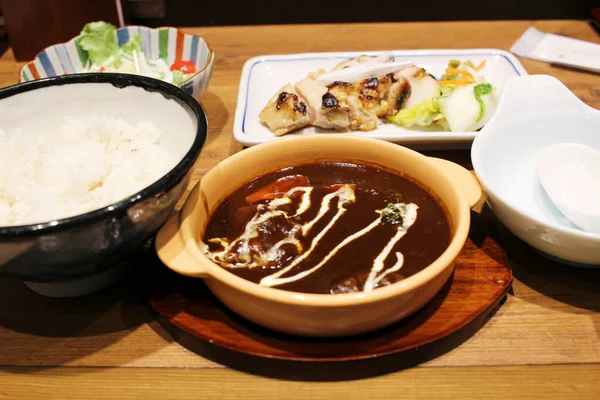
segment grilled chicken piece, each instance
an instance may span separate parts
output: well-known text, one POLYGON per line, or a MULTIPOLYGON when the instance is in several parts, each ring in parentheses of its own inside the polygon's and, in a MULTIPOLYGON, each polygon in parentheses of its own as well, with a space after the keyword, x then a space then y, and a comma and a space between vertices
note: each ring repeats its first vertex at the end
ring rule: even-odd
POLYGON ((332 95, 328 95, 328 87, 321 84, 312 79, 304 79, 296 84, 296 88, 298 92, 305 100, 308 107, 308 111, 312 125, 328 129, 334 129, 338 131, 346 131, 350 128, 349 110, 345 107, 332 95))
POLYGON ((394 114, 406 105, 413 92, 411 82, 416 79, 423 80, 424 70, 414 67, 408 62, 395 62, 392 56, 361 56, 336 65, 332 72, 321 71, 313 73, 293 86, 288 84, 274 96, 260 114, 260 120, 279 136, 308 125, 339 131, 358 130, 366 131, 376 129, 379 123, 379 119, 394 114))
POLYGON ((403 107, 406 100, 410 95, 410 85, 407 80, 403 78, 396 82, 391 73, 381 77, 365 79, 357 83, 339 82, 334 82, 326 87, 311 79, 306 79, 300 82, 296 86, 298 93, 306 102, 308 106, 308 112, 312 125, 329 129, 334 129, 338 131, 357 130, 366 131, 376 129, 379 123, 379 118, 393 114, 403 107))
POLYGON ((371 63, 390 62, 394 61, 393 56, 374 56, 362 55, 356 58, 347 60, 336 65, 331 71, 335 71, 351 67, 359 64, 366 63, 371 63))
POLYGON ((396 81, 392 74, 388 74, 381 77, 362 80, 359 84, 357 90, 364 105, 375 113, 377 117, 383 117, 389 114, 390 109, 392 105, 389 100, 389 94, 396 81))
POLYGON ((323 107, 331 108, 336 107, 347 112, 349 116, 350 125, 350 129, 355 130, 371 130, 376 128, 378 124, 378 118, 374 108, 378 103, 376 99, 368 94, 362 95, 359 91, 364 88, 360 83, 356 85, 346 82, 334 82, 328 86, 328 91, 323 98, 323 107))
POLYGON ((394 73, 394 78, 398 79, 403 78, 409 79, 416 78, 420 73, 426 71, 422 68, 416 67, 408 67, 394 73))
POLYGON ((388 109, 385 115, 386 116, 394 115, 401 109, 405 107, 408 101, 412 96, 412 87, 410 81, 404 78, 400 77, 400 79, 393 83, 388 91, 384 101, 386 101, 389 105, 388 109))
POLYGON ((402 77, 406 79, 410 82, 411 89, 411 93, 404 106, 405 108, 409 109, 427 99, 438 96, 440 88, 436 79, 434 78, 423 69, 418 67, 410 67, 394 73, 394 77, 398 79, 402 77))
POLYGON ((334 82, 327 86, 327 93, 323 95, 322 109, 327 110, 328 114, 334 111, 349 113, 350 129, 366 131, 376 129, 379 122, 379 118, 388 114, 393 107, 391 102, 397 99, 390 99, 390 94, 393 96, 392 88, 395 84, 392 74, 388 74, 378 78, 368 78, 356 83, 340 82, 334 82))
POLYGON ((440 85, 434 78, 429 75, 426 75, 421 78, 410 79, 411 90, 412 88, 411 94, 407 101, 406 100, 405 108, 409 109, 418 104, 422 103, 424 100, 436 97, 440 94, 440 85))
POLYGON ((310 118, 307 114, 307 105, 298 95, 291 84, 287 84, 272 97, 267 105, 259 115, 260 121, 266 125, 275 135, 280 136, 308 125, 310 122, 310 118))

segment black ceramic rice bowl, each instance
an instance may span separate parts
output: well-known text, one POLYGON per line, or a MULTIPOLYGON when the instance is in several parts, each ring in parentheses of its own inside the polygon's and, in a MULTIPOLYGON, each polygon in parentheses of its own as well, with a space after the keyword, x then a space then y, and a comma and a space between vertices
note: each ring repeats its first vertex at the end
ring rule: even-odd
POLYGON ((161 132, 160 146, 180 161, 157 181, 138 192, 105 208, 66 218, 21 226, 0 226, 0 274, 14 277, 30 283, 50 295, 63 296, 81 295, 95 290, 112 280, 111 268, 151 238, 165 221, 186 189, 190 179, 191 169, 199 155, 207 134, 207 121, 204 111, 194 98, 177 87, 162 81, 137 75, 105 73, 95 74, 90 73, 55 77, 23 83, 0 90, 0 128, 9 134, 16 129, 33 130, 43 126, 45 131, 61 125, 66 117, 81 115, 91 110, 96 113, 133 122, 151 121, 161 132), (64 293, 61 286, 53 287, 47 284, 66 284, 64 293))

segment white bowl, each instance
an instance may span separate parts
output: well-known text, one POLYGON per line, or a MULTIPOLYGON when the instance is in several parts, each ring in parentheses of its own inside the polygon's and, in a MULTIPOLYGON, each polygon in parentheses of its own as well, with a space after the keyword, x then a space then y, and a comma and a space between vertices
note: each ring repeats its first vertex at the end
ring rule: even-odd
MULTIPOLYGON (((116 39, 119 46, 123 45, 133 36, 139 34, 141 38, 141 48, 147 58, 152 59, 162 58, 170 65, 178 59, 188 60, 194 62, 197 71, 184 82, 178 86, 199 101, 207 89, 211 78, 214 61, 214 52, 205 39, 200 36, 188 34, 174 27, 149 28, 142 26, 128 26, 116 29, 116 39)), ((74 74, 79 73, 87 62, 89 56, 87 51, 81 48, 79 42, 80 34, 67 42, 50 46, 41 51, 34 59, 23 66, 20 72, 21 82, 49 77, 74 74)))
POLYGON ((472 147, 472 161, 476 174, 487 194, 487 202, 500 221, 517 236, 544 254, 561 262, 579 266, 600 267, 600 234, 587 232, 578 228, 559 212, 542 188, 537 173, 537 164, 541 150, 556 143, 571 142, 583 144, 600 150, 600 112, 584 104, 557 79, 543 74, 511 78, 506 82, 498 107, 493 117, 477 136, 472 147))

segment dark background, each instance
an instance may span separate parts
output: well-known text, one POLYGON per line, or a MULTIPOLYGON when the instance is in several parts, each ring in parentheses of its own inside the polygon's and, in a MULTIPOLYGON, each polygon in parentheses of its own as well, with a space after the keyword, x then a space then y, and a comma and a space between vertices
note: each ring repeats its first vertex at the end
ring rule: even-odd
MULTIPOLYGON (((410 21, 484 20, 523 19, 587 19, 591 8, 600 4, 600 0, 435 0, 381 1, 307 0, 225 1, 213 0, 209 1, 197 0, 164 0, 153 3, 163 3, 164 17, 149 19, 134 18, 135 22, 153 26, 169 25, 182 26, 232 25, 349 22, 410 21)), ((142 1, 130 1, 130 3, 145 3, 142 1)))
MULTIPOLYGON (((600 5, 600 0, 411 0, 405 1, 291 0, 237 1, 217 0, 120 0, 126 24, 138 24, 152 27, 165 26, 211 26, 312 23, 419 21, 547 19, 589 19, 591 9, 600 5)), ((10 45, 17 61, 25 61, 33 59, 39 51, 50 45, 66 41, 78 35, 86 22, 104 20, 119 26, 117 0, 0 0, 0 9, 7 24, 4 28, 0 26, 0 53, 10 45), (2 40, 3 32, 7 33, 2 40)))

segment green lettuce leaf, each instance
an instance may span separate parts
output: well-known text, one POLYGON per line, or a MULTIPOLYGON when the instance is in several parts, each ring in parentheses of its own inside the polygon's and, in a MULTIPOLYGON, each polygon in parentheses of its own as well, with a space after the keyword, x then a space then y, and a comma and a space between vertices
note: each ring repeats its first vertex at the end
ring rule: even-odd
POLYGON ((184 80, 184 74, 182 71, 178 70, 173 70, 173 81, 172 83, 177 86, 182 84, 184 80))
POLYGON ((440 97, 446 97, 450 95, 457 87, 457 85, 440 85, 440 97))
POLYGON ((403 109, 394 115, 387 118, 389 121, 404 127, 411 127, 415 125, 420 126, 428 126, 437 121, 443 120, 445 118, 440 109, 438 101, 434 98, 429 98, 409 109, 403 109))
POLYGON ((491 93, 493 89, 492 85, 488 83, 479 84, 474 87, 474 94, 475 98, 479 104, 480 108, 479 114, 476 122, 479 122, 483 117, 485 113, 485 104, 481 97, 483 95, 491 93))
POLYGON ((476 69, 476 67, 471 60, 468 60, 463 64, 470 68, 475 69, 476 69))
POLYGON ((134 50, 138 53, 142 51, 141 48, 141 35, 137 34, 130 38, 130 40, 121 47, 121 50, 125 53, 131 56, 134 50))
POLYGON ((79 43, 82 49, 86 50, 92 63, 101 66, 106 66, 111 65, 117 67, 120 65, 119 52, 119 47, 116 40, 116 28, 111 24, 102 21, 87 23, 81 32, 81 36, 79 43))

